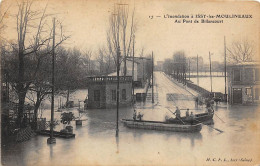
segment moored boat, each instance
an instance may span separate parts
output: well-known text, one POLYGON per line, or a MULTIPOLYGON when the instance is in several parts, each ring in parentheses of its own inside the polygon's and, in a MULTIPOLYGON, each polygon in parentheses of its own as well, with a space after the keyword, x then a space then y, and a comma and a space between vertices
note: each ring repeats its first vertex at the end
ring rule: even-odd
POLYGON ((130 128, 146 129, 153 130, 169 131, 178 132, 199 132, 202 128, 202 124, 200 123, 192 124, 181 124, 171 123, 156 121, 133 120, 131 119, 122 119, 122 121, 124 124, 126 126, 130 128))
MULTIPOLYGON (((53 135, 54 137, 67 138, 75 138, 75 134, 69 133, 60 132, 56 131, 53 131, 53 135)), ((49 136, 50 134, 50 130, 40 130, 42 131, 38 131, 36 132, 40 135, 44 135, 49 136)))

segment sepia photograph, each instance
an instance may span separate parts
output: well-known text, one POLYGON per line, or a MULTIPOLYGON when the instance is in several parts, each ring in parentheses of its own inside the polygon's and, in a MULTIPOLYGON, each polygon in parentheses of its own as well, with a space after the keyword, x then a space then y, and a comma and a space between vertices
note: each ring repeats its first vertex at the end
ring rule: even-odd
POLYGON ((1 115, 1 165, 6 166, 151 166, 260 166, 260 2, 254 1, 190 0, 184 1, 174 0, 25 0, 1 0, 0 7, 1 115))

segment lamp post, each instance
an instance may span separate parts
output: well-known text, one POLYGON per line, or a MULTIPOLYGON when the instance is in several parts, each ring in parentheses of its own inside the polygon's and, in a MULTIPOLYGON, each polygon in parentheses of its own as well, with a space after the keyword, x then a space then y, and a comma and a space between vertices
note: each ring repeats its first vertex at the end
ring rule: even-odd
POLYGON ((120 80, 118 79, 120 79, 119 75, 120 65, 119 61, 120 53, 120 47, 118 44, 117 53, 117 107, 116 122, 116 137, 118 137, 119 130, 118 126, 119 112, 119 84, 120 80))
POLYGON ((224 101, 227 102, 227 98, 226 87, 226 40, 224 35, 224 55, 225 53, 224 58, 224 69, 225 83, 225 88, 224 101))
POLYGON ((154 62, 153 51, 152 54, 152 103, 154 103, 154 62))
POLYGON ((212 79, 211 66, 211 53, 209 51, 209 55, 210 69, 210 74, 211 88, 211 94, 212 92, 212 79))
POLYGON ((47 143, 50 144, 56 143, 56 140, 53 136, 54 115, 54 87, 55 79, 54 75, 55 67, 55 49, 54 51, 55 45, 55 17, 53 20, 53 41, 52 58, 52 90, 51 107, 51 113, 50 130, 50 138, 47 139, 47 143))
POLYGON ((198 65, 199 62, 198 61, 199 61, 198 56, 198 55, 197 53, 197 85, 199 85, 199 78, 198 65))
POLYGON ((132 62, 133 60, 132 67, 132 90, 133 96, 132 94, 133 98, 133 104, 135 100, 134 95, 134 48, 135 40, 135 36, 133 36, 133 53, 132 62))
POLYGON ((190 80, 190 59, 188 59, 189 69, 189 82, 190 80))

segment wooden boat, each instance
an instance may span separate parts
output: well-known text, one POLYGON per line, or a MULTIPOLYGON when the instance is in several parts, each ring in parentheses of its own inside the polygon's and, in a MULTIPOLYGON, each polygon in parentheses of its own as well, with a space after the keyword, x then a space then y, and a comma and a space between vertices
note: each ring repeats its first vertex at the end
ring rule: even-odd
POLYGON ((137 120, 127 119, 123 119, 121 120, 124 124, 124 125, 130 128, 146 129, 155 130, 167 131, 180 132, 199 132, 202 128, 202 124, 200 123, 192 124, 194 125, 188 124, 181 124, 171 123, 156 121, 148 121, 140 120, 142 121, 137 120))
POLYGON ((189 118, 184 117, 180 117, 180 119, 176 118, 172 118, 166 119, 166 123, 172 123, 179 124, 183 124, 183 122, 186 124, 194 124, 207 121, 212 120, 214 115, 214 112, 210 113, 205 113, 195 114, 194 120, 192 120, 189 118))

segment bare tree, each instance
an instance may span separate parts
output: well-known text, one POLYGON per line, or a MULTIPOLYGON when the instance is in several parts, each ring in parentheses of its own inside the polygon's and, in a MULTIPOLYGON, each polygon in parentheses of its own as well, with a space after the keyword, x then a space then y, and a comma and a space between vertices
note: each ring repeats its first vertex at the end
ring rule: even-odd
POLYGON ((83 58, 83 60, 87 67, 87 73, 90 74, 90 73, 92 69, 91 70, 91 65, 92 51, 91 50, 87 50, 84 52, 85 58, 83 58))
POLYGON ((133 10, 130 20, 128 16, 129 10, 129 9, 127 4, 117 4, 114 9, 114 13, 110 16, 109 21, 109 28, 107 32, 107 43, 108 47, 109 55, 112 55, 116 63, 116 58, 117 50, 121 48, 123 48, 123 57, 121 57, 120 63, 120 65, 123 60, 124 62, 124 70, 123 72, 125 76, 126 74, 126 57, 130 56, 131 50, 132 49, 131 45, 133 41, 133 37, 136 30, 136 28, 134 20, 134 16, 135 10, 133 10))
POLYGON ((105 55, 104 48, 100 47, 98 51, 98 54, 97 59, 96 59, 99 64, 99 68, 101 69, 99 69, 101 74, 105 73, 104 72, 104 59, 105 55))
MULTIPOLYGON (((19 101, 18 106, 18 124, 20 125, 22 121, 24 106, 25 99, 27 92, 29 89, 31 84, 33 84, 39 72, 41 61, 44 56, 50 55, 52 49, 50 41, 52 40, 52 29, 50 29, 47 23, 48 22, 47 18, 51 15, 46 14, 47 5, 42 11, 38 10, 36 11, 32 10, 32 1, 23 1, 19 3, 17 2, 18 7, 18 11, 16 15, 16 19, 17 25, 16 29, 17 31, 17 43, 9 43, 12 47, 14 53, 18 59, 18 71, 16 76, 15 74, 15 89, 17 93, 19 101), (35 66, 32 66, 33 70, 28 70, 29 65, 28 64, 28 59, 32 59, 35 58, 37 62, 35 66), (45 51, 45 53, 41 52, 45 51)), ((59 39, 55 46, 56 47, 62 43, 62 42, 68 38, 68 36, 63 35, 62 25, 60 23, 60 30, 59 39)))
POLYGON ((170 70, 171 75, 173 71, 175 77, 176 75, 177 79, 178 80, 184 81, 183 82, 183 84, 185 79, 186 79, 187 63, 186 59, 187 59, 184 51, 178 51, 173 54, 173 65, 170 70))
POLYGON ((248 39, 243 39, 245 40, 237 41, 233 42, 229 49, 228 47, 227 49, 228 53, 228 57, 230 61, 236 63, 243 62, 252 61, 254 50, 253 43, 247 40, 248 39))

